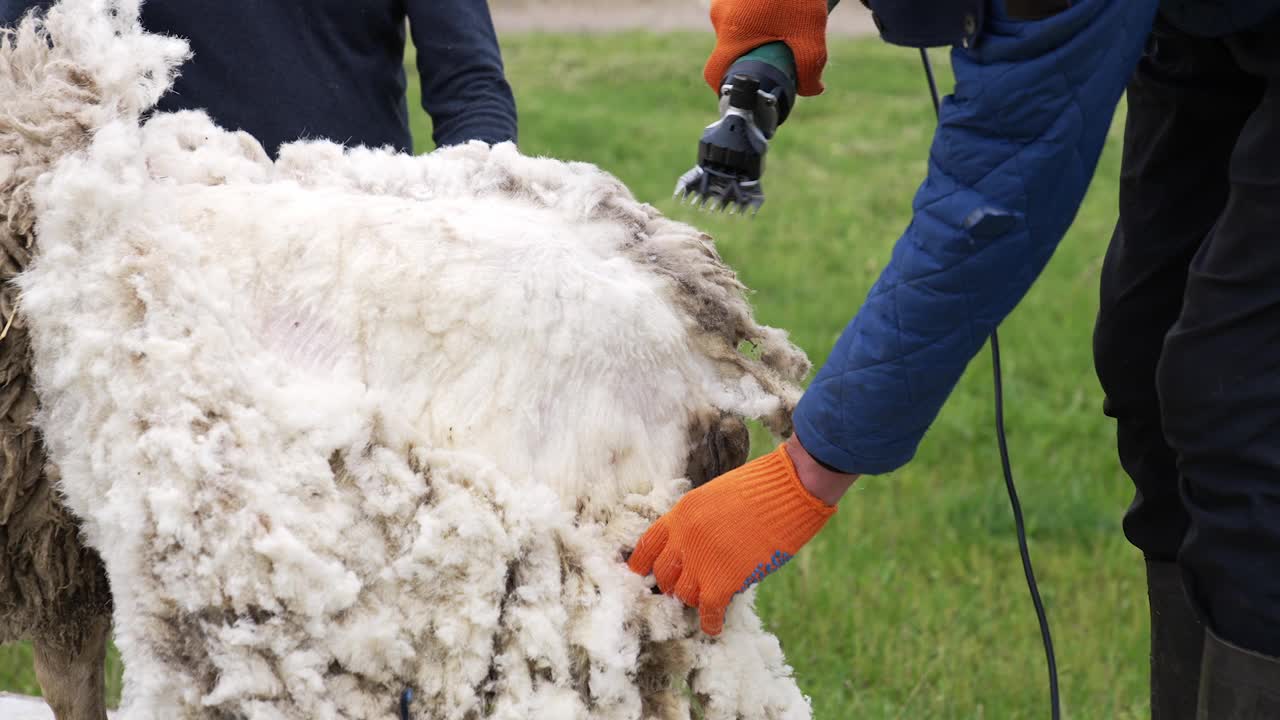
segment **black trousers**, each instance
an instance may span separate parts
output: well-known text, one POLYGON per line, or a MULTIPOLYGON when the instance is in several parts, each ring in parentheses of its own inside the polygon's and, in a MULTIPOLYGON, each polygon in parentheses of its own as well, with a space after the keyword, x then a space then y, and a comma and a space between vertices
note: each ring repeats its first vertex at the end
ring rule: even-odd
POLYGON ((1104 411, 1116 420, 1120 462, 1134 482, 1137 494, 1123 521, 1126 536, 1152 560, 1177 560, 1205 620, 1229 642, 1280 657, 1280 20, 1220 40, 1189 36, 1161 21, 1128 91, 1119 221, 1104 263, 1094 347, 1097 372, 1106 395, 1104 411))

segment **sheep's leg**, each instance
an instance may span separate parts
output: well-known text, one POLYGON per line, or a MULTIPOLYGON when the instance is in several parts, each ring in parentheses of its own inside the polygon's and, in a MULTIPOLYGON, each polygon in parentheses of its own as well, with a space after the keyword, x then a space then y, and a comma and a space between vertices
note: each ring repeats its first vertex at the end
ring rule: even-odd
POLYGON ((63 643, 37 639, 34 643, 35 671, 46 701, 52 709, 57 720, 106 720, 104 668, 110 625, 108 617, 96 620, 87 628, 80 642, 69 647, 63 643))
POLYGON ((677 682, 689 676, 693 660, 687 640, 670 640, 661 642, 647 642, 641 647, 636 683, 641 690, 643 707, 642 716, 646 720, 687 720, 691 717, 690 704, 684 693, 684 688, 677 682))

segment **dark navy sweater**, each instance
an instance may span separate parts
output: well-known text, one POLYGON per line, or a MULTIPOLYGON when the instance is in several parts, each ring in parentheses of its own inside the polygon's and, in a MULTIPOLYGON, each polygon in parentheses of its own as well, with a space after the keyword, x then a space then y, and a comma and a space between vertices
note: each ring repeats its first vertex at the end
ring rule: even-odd
POLYGON ((1161 0, 1160 10, 1171 23, 1189 34, 1214 37, 1250 29, 1262 22, 1280 13, 1280 0, 1161 0))
MULTIPOLYGON (((205 109, 220 126, 250 132, 273 154, 280 144, 300 138, 323 138, 349 145, 390 146, 403 151, 412 150, 403 62, 406 42, 406 20, 416 48, 424 108, 433 120, 433 140, 440 146, 476 139, 492 143, 516 139, 516 108, 505 72, 486 0, 149 0, 143 4, 142 25, 149 31, 188 38, 194 56, 183 68, 174 88, 160 101, 159 110, 205 109)), ((51 0, 0 0, 0 24, 10 24, 32 6, 47 6, 51 0)))

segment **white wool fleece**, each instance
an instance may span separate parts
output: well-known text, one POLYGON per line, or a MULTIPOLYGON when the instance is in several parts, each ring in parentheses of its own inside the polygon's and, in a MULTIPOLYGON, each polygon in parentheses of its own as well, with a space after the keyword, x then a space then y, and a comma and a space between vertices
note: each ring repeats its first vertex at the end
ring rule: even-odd
POLYGON ((781 332, 755 324, 741 286, 705 236, 635 201, 617 180, 591 166, 524 157, 511 146, 462 145, 418 158, 316 142, 286 146, 275 165, 249 137, 217 129, 203 113, 160 114, 139 128, 136 111, 99 126, 89 148, 63 157, 33 190, 38 245, 32 267, 19 279, 42 403, 39 420, 68 501, 109 570, 126 679, 121 718, 232 718, 271 719, 392 718, 402 689, 414 689, 414 718, 689 719, 691 695, 709 720, 797 720, 811 716, 775 638, 761 629, 749 592, 735 600, 719 639, 702 636, 694 613, 632 574, 621 559, 642 531, 683 493, 692 432, 723 412, 762 420, 783 434, 809 363, 781 332), (758 358, 739 353, 741 342, 755 344, 758 358))

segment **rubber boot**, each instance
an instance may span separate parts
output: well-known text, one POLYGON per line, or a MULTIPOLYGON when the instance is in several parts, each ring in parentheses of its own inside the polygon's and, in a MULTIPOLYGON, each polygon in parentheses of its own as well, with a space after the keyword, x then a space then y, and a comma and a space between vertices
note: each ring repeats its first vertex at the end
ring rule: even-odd
POLYGON ((1197 720, 1268 720, 1280 717, 1280 659, 1238 647, 1216 636, 1212 631, 1206 630, 1201 675, 1197 720))
POLYGON ((1204 629, 1185 591, 1181 572, 1175 562, 1162 562, 1147 560, 1147 577, 1150 611, 1151 649, 1150 668, 1151 720, 1195 720, 1200 679, 1204 629))

